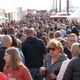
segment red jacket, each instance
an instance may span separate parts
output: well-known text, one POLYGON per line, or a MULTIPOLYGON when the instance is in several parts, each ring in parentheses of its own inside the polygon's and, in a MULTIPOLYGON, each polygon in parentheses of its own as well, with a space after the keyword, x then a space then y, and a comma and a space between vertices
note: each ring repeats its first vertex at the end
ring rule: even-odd
POLYGON ((16 80, 32 80, 32 78, 29 71, 27 67, 23 65, 21 65, 14 71, 10 70, 10 68, 5 67, 4 70, 4 72, 8 78, 16 78, 16 80))

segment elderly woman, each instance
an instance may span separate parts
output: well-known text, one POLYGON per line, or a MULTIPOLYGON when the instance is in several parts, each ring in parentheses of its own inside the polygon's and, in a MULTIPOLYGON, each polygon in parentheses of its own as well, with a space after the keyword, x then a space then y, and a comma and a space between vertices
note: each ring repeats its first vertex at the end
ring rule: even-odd
POLYGON ((46 80, 56 80, 56 77, 60 69, 62 62, 68 58, 63 54, 63 47, 61 43, 57 40, 56 39, 52 39, 52 41, 51 39, 47 46, 49 54, 47 55, 45 61, 45 65, 44 63, 45 68, 44 68, 46 72, 43 72, 43 67, 40 68, 40 73, 41 75, 45 75, 46 76, 46 80))
POLYGON ((65 72, 62 80, 80 80, 80 43, 74 43, 72 46, 71 51, 74 56, 77 56, 71 60, 67 67, 66 72, 65 72))
POLYGON ((80 55, 78 54, 80 50, 79 47, 79 43, 73 43, 71 47, 71 51, 72 59, 70 59, 63 61, 63 62, 60 69, 59 73, 57 77, 57 80, 62 80, 63 77, 67 67, 70 61, 74 59, 76 57, 80 55))

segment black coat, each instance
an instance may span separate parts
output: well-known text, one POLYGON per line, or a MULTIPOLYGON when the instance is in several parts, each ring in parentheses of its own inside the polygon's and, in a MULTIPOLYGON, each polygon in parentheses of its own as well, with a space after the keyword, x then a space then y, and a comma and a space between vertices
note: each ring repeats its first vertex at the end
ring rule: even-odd
POLYGON ((0 50, 0 71, 2 72, 5 65, 5 60, 3 58, 5 54, 5 49, 7 48, 1 47, 0 50))
POLYGON ((46 48, 42 40, 38 39, 39 38, 30 37, 29 38, 28 37, 24 43, 23 43, 22 47, 22 51, 25 57, 25 63, 28 68, 41 68, 39 67, 43 66, 43 57, 45 53, 46 55, 46 48))
POLYGON ((80 57, 78 57, 72 60, 71 61, 68 66, 62 80, 80 80, 80 57))

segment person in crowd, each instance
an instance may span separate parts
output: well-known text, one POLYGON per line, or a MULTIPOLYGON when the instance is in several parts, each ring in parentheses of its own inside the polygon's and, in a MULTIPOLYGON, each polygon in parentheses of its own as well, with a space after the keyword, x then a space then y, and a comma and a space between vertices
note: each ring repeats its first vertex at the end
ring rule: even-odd
POLYGON ((9 47, 16 47, 19 51, 20 56, 21 56, 22 61, 25 65, 25 58, 20 47, 18 47, 17 38, 13 35, 9 36, 12 38, 12 45, 9 47))
POLYGON ((0 72, 0 80, 7 80, 7 79, 6 75, 2 72, 0 72))
POLYGON ((62 36, 61 35, 60 31, 55 31, 54 34, 54 38, 58 38, 62 36))
POLYGON ((48 37, 46 36, 42 36, 41 38, 43 41, 45 45, 46 47, 48 42, 48 37))
POLYGON ((35 34, 35 32, 33 28, 29 28, 25 30, 25 32, 27 36, 27 38, 22 45, 22 51, 25 57, 25 64, 29 69, 33 78, 33 80, 42 80, 42 78, 39 73, 39 69, 43 64, 43 60, 44 56, 46 53, 46 47, 44 43, 41 39, 39 39, 34 36, 35 34))
POLYGON ((4 35, 2 42, 2 47, 0 49, 0 71, 3 71, 3 68, 5 64, 5 62, 3 58, 5 53, 5 49, 6 49, 12 45, 12 40, 10 36, 8 35, 4 35))
POLYGON ((72 59, 68 59, 64 61, 63 62, 60 69, 59 73, 57 77, 57 80, 62 80, 63 77, 67 67, 70 61, 74 59, 76 57, 80 55, 77 53, 77 52, 79 48, 79 43, 73 43, 71 47, 71 51, 72 59))
POLYGON ((54 38, 54 34, 53 31, 50 31, 48 34, 50 39, 53 39, 54 38))
POLYGON ((71 32, 72 33, 76 34, 79 40, 79 33, 78 29, 74 26, 73 25, 71 32))
POLYGON ((11 28, 12 26, 10 23, 6 23, 5 28, 11 28))
POLYGON ((2 28, 0 26, 0 34, 2 34, 2 28))
POLYGON ((8 28, 3 28, 2 30, 2 34, 3 34, 7 35, 8 33, 8 28))
MULTIPOLYGON (((0 49, 0 71, 3 71, 3 68, 5 64, 5 62, 3 58, 5 53, 5 49, 9 48, 9 47, 13 46, 17 47, 17 44, 15 38, 10 36, 11 35, 4 35, 3 38, 2 43, 2 47, 0 49)), ((20 52, 20 53, 23 63, 25 63, 24 54, 23 56, 22 52, 20 52)), ((20 49, 18 50, 22 51, 20 49)))
POLYGON ((71 47, 74 47, 74 49, 72 49, 72 52, 77 54, 73 54, 78 56, 75 57, 75 58, 70 61, 65 72, 62 80, 80 80, 80 73, 79 75, 80 71, 80 43, 76 43, 71 47), (75 44, 75 48, 74 46, 75 44))
POLYGON ((72 57, 70 49, 71 49, 71 45, 76 42, 78 41, 77 35, 73 33, 70 33, 67 38, 67 44, 65 48, 64 47, 64 52, 67 56, 70 60, 72 57))
POLYGON ((2 34, 0 34, 0 49, 2 47, 2 43, 4 35, 2 34))
POLYGON ((43 69, 41 66, 40 70, 39 70, 41 75, 44 76, 45 76, 46 80, 56 80, 56 78, 60 69, 62 62, 68 58, 63 54, 63 47, 61 43, 62 42, 57 41, 59 40, 53 39, 51 40, 50 41, 47 46, 47 47, 49 51, 49 52, 46 57, 45 59, 44 66, 46 68, 43 69), (45 69, 45 73, 43 70, 45 69))
POLYGON ((38 37, 36 38, 41 38, 42 37, 42 33, 41 32, 37 32, 36 36, 38 37))
POLYGON ((67 40, 66 39, 62 37, 58 37, 57 40, 59 40, 62 44, 64 48, 65 48, 67 44, 67 40))
POLYGON ((7 29, 9 30, 7 31, 9 35, 14 35, 14 29, 15 28, 11 27, 7 29))
POLYGON ((66 32, 65 27, 62 26, 60 30, 59 30, 61 34, 61 38, 62 36, 63 38, 66 36, 66 32))
POLYGON ((6 63, 3 71, 6 75, 8 79, 8 80, 12 79, 11 80, 15 79, 16 80, 32 80, 32 78, 29 71, 27 67, 22 63, 21 58, 19 54, 19 52, 17 48, 13 47, 9 47, 9 48, 5 50, 5 54, 4 57, 5 63, 6 63))
POLYGON ((17 33, 16 36, 22 43, 24 42, 27 36, 26 34, 22 33, 17 33))

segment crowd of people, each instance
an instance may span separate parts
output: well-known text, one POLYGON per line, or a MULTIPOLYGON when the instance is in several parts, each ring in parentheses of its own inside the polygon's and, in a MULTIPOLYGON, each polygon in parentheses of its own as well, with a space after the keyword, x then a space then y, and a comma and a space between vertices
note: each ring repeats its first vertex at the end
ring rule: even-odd
POLYGON ((13 21, 7 24, 2 24, 0 28, 0 73, 4 75, 6 79, 1 79, 4 80, 79 80, 80 78, 80 60, 80 23, 76 22, 78 21, 71 20, 73 21, 69 21, 66 19, 53 19, 48 16, 36 15, 34 16, 30 15, 26 15, 23 20, 22 20, 18 22, 13 21))

